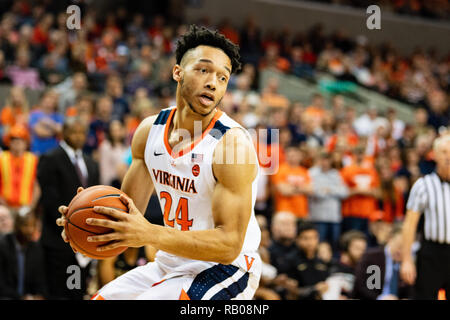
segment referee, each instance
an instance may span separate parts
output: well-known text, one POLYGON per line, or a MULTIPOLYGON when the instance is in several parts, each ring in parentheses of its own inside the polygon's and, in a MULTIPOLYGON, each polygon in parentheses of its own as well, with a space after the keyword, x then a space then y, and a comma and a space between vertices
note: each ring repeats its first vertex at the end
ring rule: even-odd
POLYGON ((439 289, 445 289, 447 299, 450 299, 450 135, 446 134, 436 139, 433 146, 436 164, 436 171, 417 180, 411 190, 407 205, 407 212, 404 222, 402 235, 404 246, 402 263, 400 271, 401 278, 408 284, 415 284, 415 298, 420 300, 431 299, 437 299, 439 289), (414 241, 419 219, 424 212, 424 236, 417 257, 416 265, 412 258, 411 246, 414 241))

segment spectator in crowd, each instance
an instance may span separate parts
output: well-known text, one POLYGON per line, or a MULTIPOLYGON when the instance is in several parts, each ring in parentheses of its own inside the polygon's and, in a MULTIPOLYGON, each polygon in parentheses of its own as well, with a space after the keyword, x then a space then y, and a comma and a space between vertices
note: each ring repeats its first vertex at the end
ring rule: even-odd
POLYGON ((330 267, 330 274, 334 275, 338 274, 346 283, 342 287, 340 295, 350 298, 355 279, 355 269, 366 250, 367 246, 367 238, 365 234, 356 230, 352 230, 343 234, 340 239, 340 258, 330 267))
POLYGON ((58 92, 59 96, 58 109, 59 113, 65 115, 68 108, 73 106, 76 102, 78 97, 86 90, 88 89, 88 83, 87 78, 85 73, 81 72, 76 72, 70 77, 66 78, 66 80, 55 87, 56 92, 58 92))
POLYGON ((265 87, 263 90, 261 97, 261 101, 266 107, 271 108, 281 108, 286 109, 289 105, 289 101, 283 94, 279 93, 279 80, 276 78, 270 78, 267 82, 265 87))
POLYGON ((0 206, 0 239, 6 234, 13 232, 14 226, 14 220, 11 213, 10 209, 6 206, 2 204, 0 206))
POLYGON ((275 280, 278 274, 277 270, 274 266, 270 264, 270 254, 268 249, 271 244, 270 232, 268 226, 268 222, 265 216, 257 215, 256 217, 259 226, 261 230, 261 240, 259 250, 258 250, 261 257, 262 263, 262 269, 259 287, 258 288, 255 293, 254 300, 280 300, 281 296, 274 290, 274 287, 276 282, 275 280))
POLYGON ((270 254, 270 263, 277 269, 278 273, 285 273, 291 268, 285 257, 296 251, 295 241, 297 234, 297 219, 292 213, 286 212, 278 212, 273 216, 271 227, 272 242, 268 249, 270 254))
POLYGON ((404 155, 404 159, 402 163, 402 167, 397 170, 396 175, 398 177, 405 177, 407 185, 406 188, 408 191, 414 183, 421 175, 419 164, 419 156, 417 152, 414 148, 407 148, 403 150, 404 155))
POLYGON ((15 86, 11 88, 9 96, 6 101, 5 106, 1 109, 0 120, 1 125, 3 126, 2 131, 3 136, 6 136, 11 127, 17 124, 25 126, 28 124, 29 110, 29 105, 23 89, 22 87, 15 86))
POLYGON ((89 124, 93 120, 94 110, 94 100, 92 96, 88 93, 85 93, 78 95, 75 101, 75 104, 66 109, 65 117, 71 117, 76 116, 82 119, 85 123, 89 124))
POLYGON ((3 50, 0 50, 0 83, 7 83, 9 82, 5 75, 5 59, 3 50))
POLYGON ((444 91, 436 89, 434 90, 430 90, 427 95, 427 100, 426 102, 428 106, 428 124, 434 128, 438 132, 441 127, 446 127, 450 122, 450 111, 449 107, 448 98, 444 91))
POLYGON ((415 127, 415 131, 417 135, 427 134, 430 130, 434 129, 428 123, 429 114, 425 108, 419 108, 415 110, 414 115, 415 127))
POLYGON ((259 68, 261 70, 267 69, 276 71, 285 72, 289 71, 291 66, 289 60, 281 56, 280 57, 279 48, 276 43, 271 43, 266 46, 265 55, 260 59, 259 68))
POLYGON ((387 119, 389 122, 389 126, 392 130, 391 135, 397 142, 403 135, 404 129, 405 129, 405 125, 404 121, 403 121, 397 117, 397 113, 395 109, 391 107, 387 110, 387 119))
POLYGON ((26 48, 22 48, 17 50, 16 55, 16 63, 6 68, 5 73, 6 75, 11 81, 14 86, 18 86, 35 90, 42 89, 43 85, 40 79, 39 73, 37 69, 30 67, 30 53, 26 48))
POLYGON ((288 272, 287 275, 298 282, 298 289, 294 294, 297 299, 304 300, 320 300, 323 294, 328 290, 328 286, 325 281, 329 274, 329 271, 326 264, 318 258, 317 254, 319 242, 319 235, 314 225, 308 222, 305 222, 300 224, 296 242, 298 249, 285 258, 291 262, 291 268, 288 272))
POLYGON ((343 168, 341 172, 344 181, 347 185, 349 189, 349 197, 343 202, 342 209, 343 216, 342 231, 345 232, 351 230, 358 230, 368 234, 368 226, 370 217, 377 209, 377 199, 380 193, 379 188, 380 184, 378 174, 374 167, 370 166, 365 162, 364 151, 361 147, 355 150, 355 163, 343 168))
MULTIPOLYGON (((100 143, 104 140, 110 124, 113 118, 113 101, 109 96, 105 95, 98 98, 96 104, 95 110, 95 114, 89 126, 89 131, 86 143, 84 147, 84 151, 89 154, 91 154, 97 150, 100 143)), ((95 153, 93 157, 96 157, 95 153)))
POLYGON ((324 108, 324 96, 318 93, 316 93, 312 95, 311 104, 306 108, 303 116, 306 118, 306 121, 311 121, 317 125, 317 126, 321 126, 323 121, 325 117, 326 111, 324 108))
POLYGON ((370 106, 367 112, 358 117, 353 124, 353 126, 358 136, 368 137, 374 133, 376 128, 379 121, 378 112, 376 107, 372 106, 370 106))
POLYGON ((304 57, 304 52, 302 47, 300 46, 294 46, 291 50, 290 62, 291 68, 291 72, 299 78, 312 79, 314 78, 315 71, 313 67, 308 63, 305 62, 304 57))
POLYGON ((120 120, 112 120, 110 123, 106 138, 99 146, 99 159, 100 179, 100 183, 104 185, 110 185, 120 189, 121 181, 118 174, 118 167, 124 156, 128 148, 129 147, 125 144, 126 134, 125 128, 123 124, 120 120))
POLYGON ((331 246, 328 242, 324 241, 323 241, 319 243, 318 248, 317 254, 318 258, 322 260, 327 266, 328 268, 332 266, 331 265, 333 261, 333 250, 331 246))
MULTIPOLYGON (((66 58, 57 53, 58 52, 53 52, 44 55, 39 62, 40 66, 40 76, 44 83, 50 86, 56 85, 62 82, 66 78, 68 74, 68 70, 66 58)), ((53 31, 52 33, 53 37, 58 37, 59 31, 53 31)))
POLYGON ((326 150, 330 153, 336 151, 340 152, 344 152, 348 156, 350 154, 352 149, 358 145, 359 141, 358 137, 353 131, 350 124, 345 121, 341 121, 337 125, 336 133, 331 135, 331 137, 327 140, 325 144, 326 150))
POLYGON ((372 248, 373 247, 384 246, 387 242, 392 231, 393 227, 393 223, 385 221, 386 220, 381 219, 381 216, 378 216, 373 219, 374 220, 369 222, 369 230, 368 243, 368 247, 372 248))
POLYGON ((356 275, 355 284, 353 292, 353 298, 367 300, 387 300, 408 299, 412 298, 412 286, 408 285, 400 279, 399 271, 402 258, 402 252, 403 244, 402 242, 401 227, 397 226, 392 230, 386 245, 381 246, 368 249, 362 257, 356 269, 356 275), (379 270, 380 280, 376 282, 369 279, 376 270, 379 270), (367 286, 368 283, 374 284, 373 288, 367 286), (369 269, 372 266, 378 267, 379 269, 369 269))
POLYGON ((433 134, 425 134, 417 136, 415 145, 415 149, 419 157, 418 165, 420 170, 421 175, 425 175, 430 173, 434 171, 436 163, 433 158, 432 146, 435 135, 433 134))
POLYGON ((19 125, 14 125, 10 130, 6 138, 6 144, 9 148, 9 151, 2 151, 0 154, 0 203, 5 204, 11 208, 18 209, 22 207, 26 207, 35 208, 39 199, 41 192, 36 176, 38 159, 36 155, 27 151, 30 139, 27 128, 19 125))
POLYGON ((49 90, 44 92, 41 98, 40 103, 31 113, 29 119, 29 125, 31 132, 31 151, 36 154, 39 155, 51 150, 58 146, 58 142, 61 134, 63 121, 63 117, 57 110, 57 104, 58 94, 53 90, 49 90))
POLYGON ((130 62, 130 51, 128 47, 124 44, 121 44, 117 46, 115 54, 116 54, 116 59, 112 61, 111 65, 111 69, 114 70, 117 75, 124 79, 128 76, 129 71, 131 63, 130 62))
POLYGON ((288 122, 287 127, 290 129, 292 137, 292 142, 296 144, 300 144, 306 140, 306 138, 303 132, 302 127, 303 115, 304 107, 302 103, 298 101, 294 101, 291 105, 288 112, 288 122))
POLYGON ((279 212, 283 211, 292 213, 298 218, 305 219, 308 215, 308 196, 312 194, 311 179, 307 169, 301 166, 303 153, 296 145, 286 148, 286 162, 280 165, 278 172, 271 178, 275 189, 275 199, 276 211, 279 212))
POLYGON ((113 104, 112 117, 116 119, 124 120, 125 115, 129 113, 130 111, 129 105, 126 97, 124 93, 123 82, 121 78, 117 76, 110 76, 106 82, 106 92, 108 96, 112 99, 113 104))
POLYGON ((347 187, 343 181, 338 170, 333 169, 330 154, 322 151, 317 158, 316 165, 308 170, 311 178, 313 191, 308 200, 309 210, 309 220, 315 223, 320 236, 320 241, 325 241, 331 244, 335 251, 338 247, 338 242, 340 235, 340 226, 342 218, 341 209, 341 200, 347 197, 348 193, 347 187))
POLYGON ((255 66, 257 65, 262 53, 261 43, 262 39, 260 27, 258 26, 256 20, 252 15, 247 18, 243 28, 241 30, 239 38, 240 38, 241 55, 244 63, 249 63, 255 66))
POLYGON ((153 82, 151 78, 153 70, 152 69, 152 64, 145 62, 140 63, 136 72, 131 73, 128 77, 126 83, 126 93, 130 95, 134 95, 136 91, 140 88, 145 88, 148 94, 153 94, 154 88, 153 82))
POLYGON ((405 209, 405 205, 404 190, 398 178, 394 176, 394 170, 387 165, 380 165, 378 169, 380 180, 380 195, 378 207, 379 208, 378 212, 381 213, 381 219, 388 222, 392 222, 402 220, 404 213, 405 209))
POLYGON ((20 213, 16 211, 14 221, 14 232, 9 233, 0 239, 0 299, 42 300, 47 295, 47 291, 45 277, 45 269, 43 251, 41 245, 32 239, 34 233, 37 226, 37 219, 33 211, 23 211, 20 213))
POLYGON ((87 267, 90 261, 79 253, 74 253, 70 247, 65 244, 61 237, 60 230, 55 223, 56 219, 60 217, 58 206, 62 203, 69 203, 76 193, 78 186, 87 187, 100 184, 98 165, 88 156, 81 151, 86 140, 87 128, 85 123, 77 117, 67 118, 63 128, 63 139, 57 148, 41 156, 38 167, 38 180, 42 190, 42 196, 40 202, 42 206, 43 218, 43 227, 41 241, 44 250, 45 272, 47 279, 48 292, 51 299, 83 299, 86 289, 87 267), (66 285, 67 275, 66 270, 69 265, 78 265, 81 269, 81 288, 69 290, 66 285))
POLYGON ((133 135, 141 121, 147 117, 158 113, 158 109, 154 105, 150 99, 146 95, 141 97, 139 94, 141 92, 147 92, 142 87, 136 91, 135 99, 131 105, 131 110, 130 114, 126 116, 125 124, 127 135, 127 140, 131 145, 131 139, 133 135))
POLYGON ((398 140, 398 144, 399 148, 403 149, 412 148, 414 145, 414 141, 416 136, 417 128, 411 124, 407 123, 404 130, 402 135, 398 140))

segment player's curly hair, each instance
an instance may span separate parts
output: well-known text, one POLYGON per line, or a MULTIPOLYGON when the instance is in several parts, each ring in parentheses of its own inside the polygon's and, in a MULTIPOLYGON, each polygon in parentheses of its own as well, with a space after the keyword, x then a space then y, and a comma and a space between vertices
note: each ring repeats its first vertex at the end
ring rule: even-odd
POLYGON ((191 25, 188 32, 187 32, 177 40, 176 59, 176 63, 180 64, 183 57, 188 50, 195 48, 200 45, 205 45, 218 48, 224 51, 225 54, 230 58, 232 66, 232 73, 239 71, 241 67, 239 50, 239 46, 235 44, 216 30, 211 30, 204 27, 199 27, 195 25, 191 25))

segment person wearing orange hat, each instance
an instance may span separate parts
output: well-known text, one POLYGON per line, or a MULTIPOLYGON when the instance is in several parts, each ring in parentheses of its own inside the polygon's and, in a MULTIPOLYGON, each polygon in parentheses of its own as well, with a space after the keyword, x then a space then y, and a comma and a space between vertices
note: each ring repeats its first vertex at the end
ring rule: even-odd
POLYGON ((28 130, 25 126, 16 125, 11 128, 9 132, 5 137, 5 145, 9 147, 9 151, 4 151, 0 153, 0 203, 4 204, 12 208, 30 207, 35 208, 40 195, 40 189, 36 177, 36 173, 38 158, 32 153, 27 151, 30 141, 30 136, 28 130))

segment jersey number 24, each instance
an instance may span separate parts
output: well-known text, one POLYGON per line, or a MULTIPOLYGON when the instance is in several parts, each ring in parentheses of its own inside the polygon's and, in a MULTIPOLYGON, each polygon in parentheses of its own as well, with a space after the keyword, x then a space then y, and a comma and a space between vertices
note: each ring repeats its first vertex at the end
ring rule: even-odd
POLYGON ((188 231, 190 227, 191 227, 193 223, 193 219, 189 220, 188 203, 188 199, 183 197, 180 198, 175 212, 175 219, 169 220, 169 215, 171 211, 172 203, 172 198, 169 192, 162 191, 160 194, 160 198, 165 200, 164 211, 163 215, 165 224, 173 228, 176 223, 181 226, 181 231, 188 231))

